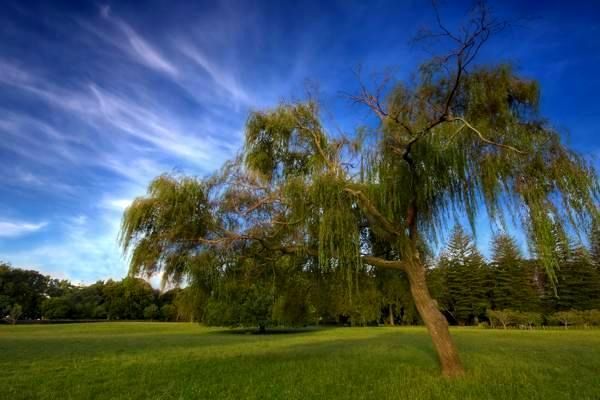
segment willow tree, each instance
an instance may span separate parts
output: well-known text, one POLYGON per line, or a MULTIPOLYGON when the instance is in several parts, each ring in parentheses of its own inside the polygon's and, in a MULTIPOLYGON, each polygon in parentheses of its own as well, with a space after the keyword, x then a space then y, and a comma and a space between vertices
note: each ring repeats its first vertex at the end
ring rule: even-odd
POLYGON ((539 90, 536 82, 519 77, 508 65, 475 65, 475 56, 490 36, 504 26, 489 17, 486 8, 481 8, 456 35, 439 23, 439 31, 428 32, 422 37, 446 39, 451 50, 420 67, 413 82, 378 85, 372 90, 364 83, 351 98, 371 110, 380 122, 369 129, 361 129, 352 139, 329 134, 321 121, 316 101, 280 105, 274 109, 253 112, 247 121, 245 143, 241 156, 211 179, 201 181, 190 178, 161 177, 151 185, 148 196, 137 199, 125 213, 122 228, 123 248, 132 250, 132 273, 164 271, 167 276, 180 277, 197 271, 195 259, 206 256, 215 268, 227 268, 227 257, 243 255, 247 246, 258 246, 264 250, 252 252, 254 257, 293 257, 308 266, 332 272, 346 283, 349 293, 356 292, 353 276, 369 267, 401 270, 407 275, 415 305, 429 332, 445 376, 462 375, 463 367, 444 318, 430 294, 426 282, 427 243, 438 240, 458 215, 466 215, 474 228, 477 212, 484 208, 492 223, 502 223, 509 218, 523 223, 534 251, 554 280, 556 264, 553 259, 556 229, 580 231, 598 218, 599 187, 593 170, 586 160, 562 145, 560 136, 538 112, 539 90))

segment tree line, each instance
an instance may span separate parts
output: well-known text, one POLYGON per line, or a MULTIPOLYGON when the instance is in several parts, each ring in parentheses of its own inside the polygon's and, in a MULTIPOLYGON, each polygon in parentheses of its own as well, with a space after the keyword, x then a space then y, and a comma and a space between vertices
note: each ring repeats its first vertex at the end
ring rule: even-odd
POLYGON ((429 270, 428 278, 431 291, 443 313, 451 324, 465 325, 476 324, 484 321, 497 326, 532 326, 546 324, 564 324, 560 321, 567 316, 580 323, 599 324, 598 315, 591 313, 577 313, 576 311, 600 309, 600 235, 595 229, 590 236, 588 248, 558 239, 554 250, 558 263, 555 282, 551 281, 539 260, 525 258, 514 239, 506 234, 498 234, 492 239, 490 260, 486 261, 469 237, 460 226, 453 231, 450 241, 440 257, 436 268, 429 270))
POLYGON ((33 270, 14 268, 6 263, 0 263, 0 319, 12 322, 19 320, 150 320, 173 321, 190 321, 195 319, 194 294, 188 289, 177 288, 162 292, 154 288, 144 279, 133 277, 127 277, 119 281, 112 280, 100 281, 87 286, 74 285, 67 280, 55 279, 33 270))
MULTIPOLYGON (((127 277, 120 281, 108 280, 85 286, 76 286, 65 280, 53 279, 36 271, 13 268, 7 264, 0 264, 0 313, 8 319, 74 319, 190 321, 195 320, 210 325, 240 327, 255 327, 313 325, 413 325, 422 323, 410 293, 408 279, 402 271, 366 268, 355 275, 355 289, 349 291, 336 270, 324 271, 309 266, 315 262, 308 257, 302 262, 284 257, 266 268, 251 257, 212 271, 207 275, 198 274, 190 286, 161 292, 141 278, 127 277)), ((555 285, 548 277, 541 263, 524 256, 515 239, 506 234, 498 234, 492 239, 490 260, 486 260, 474 243, 473 238, 458 224, 452 232, 448 243, 437 258, 428 262, 427 284, 441 311, 451 325, 467 325, 488 324, 497 327, 555 325, 598 325, 600 320, 600 311, 600 229, 591 233, 589 248, 564 242, 555 249, 560 262, 555 285)), ((206 266, 198 266, 198 271, 207 271, 206 266)))

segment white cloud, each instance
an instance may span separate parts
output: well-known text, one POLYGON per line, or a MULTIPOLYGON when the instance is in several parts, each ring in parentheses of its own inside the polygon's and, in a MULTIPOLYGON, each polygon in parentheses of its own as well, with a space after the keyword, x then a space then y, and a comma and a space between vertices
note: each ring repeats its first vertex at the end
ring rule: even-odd
POLYGON ((102 206, 110 210, 119 211, 117 212, 122 212, 132 203, 133 199, 129 198, 107 198, 102 201, 102 206))
POLYGON ((0 220, 0 237, 13 238, 22 236, 36 232, 48 225, 47 222, 34 223, 19 221, 0 220))
MULTIPOLYGON (((242 65, 236 45, 212 40, 198 41, 199 32, 172 31, 163 39, 154 39, 134 29, 134 24, 116 17, 107 6, 99 8, 100 18, 92 22, 81 22, 81 42, 89 46, 85 51, 90 57, 83 74, 56 75, 56 70, 27 59, 17 61, 0 59, 0 90, 9 87, 33 106, 18 110, 10 104, 0 106, 0 149, 11 156, 0 174, 0 182, 20 195, 31 196, 32 192, 46 191, 55 198, 57 190, 72 197, 74 207, 61 215, 43 216, 39 218, 52 221, 52 235, 37 235, 27 248, 3 249, 3 256, 15 265, 40 269, 45 273, 88 283, 100 279, 123 277, 127 270, 117 239, 123 209, 136 197, 145 193, 148 182, 161 173, 172 171, 202 175, 217 168, 237 151, 241 144, 246 108, 257 105, 257 97, 251 98, 241 79, 242 65), (186 41, 172 41, 183 36, 186 41), (149 74, 147 68, 160 74, 149 74)), ((33 221, 0 221, 0 237, 17 237, 43 229, 46 223, 33 221)), ((279 96, 275 91, 265 89, 260 96, 279 96)), ((80 51, 63 46, 61 52, 80 51)), ((222 29, 240 29, 230 24, 222 29)), ((232 42, 240 39, 232 32, 232 42)))
POLYGON ((126 46, 121 38, 117 38, 101 35, 102 38, 111 42, 112 44, 128 53, 134 60, 148 67, 173 76, 178 76, 178 69, 164 57, 160 53, 156 48, 143 38, 128 24, 119 18, 112 15, 108 6, 101 7, 101 16, 106 20, 112 23, 120 30, 129 46, 126 46))
POLYGON ((252 104, 253 102, 247 93, 236 80, 224 67, 216 65, 207 58, 200 50, 185 42, 180 42, 178 45, 180 51, 195 63, 205 70, 219 88, 224 89, 229 94, 233 96, 235 100, 239 101, 245 104, 252 104))
POLYGON ((65 277, 76 282, 91 283, 99 279, 115 278, 119 279, 126 275, 127 269, 117 242, 117 238, 119 227, 119 220, 111 215, 100 213, 93 216, 77 215, 71 218, 67 218, 61 225, 61 234, 58 240, 51 240, 24 250, 19 250, 3 254, 3 257, 10 261, 15 267, 32 268, 37 269, 46 274, 57 277, 65 277))

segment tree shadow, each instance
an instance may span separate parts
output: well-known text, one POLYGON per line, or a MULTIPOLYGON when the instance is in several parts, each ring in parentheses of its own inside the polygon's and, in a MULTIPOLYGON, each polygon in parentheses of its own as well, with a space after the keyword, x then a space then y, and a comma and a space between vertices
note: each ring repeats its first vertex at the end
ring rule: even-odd
POLYGON ((300 334, 315 333, 333 329, 336 327, 323 327, 311 326, 309 327, 286 327, 268 328, 262 332, 259 328, 225 328, 212 331, 208 334, 245 335, 258 335, 262 336, 279 335, 289 335, 300 334))

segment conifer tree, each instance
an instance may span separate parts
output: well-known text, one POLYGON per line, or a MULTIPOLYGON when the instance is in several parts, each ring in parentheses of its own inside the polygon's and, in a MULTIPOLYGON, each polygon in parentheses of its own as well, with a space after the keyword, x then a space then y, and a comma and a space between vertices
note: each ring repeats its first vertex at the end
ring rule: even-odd
POLYGON ((466 234, 461 226, 457 225, 454 229, 446 249, 440 259, 441 267, 445 274, 448 293, 448 311, 460 325, 476 322, 480 317, 484 316, 489 304, 487 296, 488 287, 487 276, 487 268, 483 258, 470 237, 466 234))
POLYGON ((493 279, 492 300, 492 307, 497 310, 510 309, 520 311, 533 311, 539 309, 538 298, 534 285, 534 279, 533 272, 523 258, 519 249, 514 239, 506 234, 499 234, 493 238, 492 247, 492 260, 490 264, 493 279))
POLYGON ((564 311, 572 309, 581 310, 600 308, 600 277, 595 267, 588 251, 583 246, 576 246, 570 250, 570 256, 558 271, 557 294, 554 301, 556 311, 564 311))

